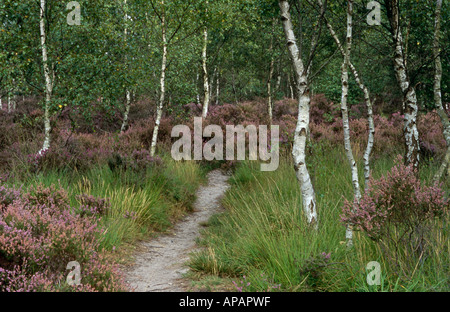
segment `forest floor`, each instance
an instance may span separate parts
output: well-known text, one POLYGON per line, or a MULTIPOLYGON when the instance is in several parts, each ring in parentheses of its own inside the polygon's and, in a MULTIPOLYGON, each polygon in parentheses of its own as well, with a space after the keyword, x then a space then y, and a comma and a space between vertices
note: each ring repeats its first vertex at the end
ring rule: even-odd
POLYGON ((174 226, 169 233, 163 234, 149 241, 142 242, 137 253, 134 257, 133 265, 128 268, 125 272, 127 281, 130 285, 132 290, 139 292, 173 292, 186 291, 189 287, 189 282, 183 277, 190 269, 186 266, 190 253, 199 249, 195 241, 199 236, 203 225, 207 223, 209 218, 222 210, 220 199, 225 193, 229 186, 227 182, 229 176, 224 174, 221 170, 217 169, 212 171, 208 174, 208 181, 206 185, 200 187, 197 192, 197 196, 194 206, 194 211, 188 215, 174 226))

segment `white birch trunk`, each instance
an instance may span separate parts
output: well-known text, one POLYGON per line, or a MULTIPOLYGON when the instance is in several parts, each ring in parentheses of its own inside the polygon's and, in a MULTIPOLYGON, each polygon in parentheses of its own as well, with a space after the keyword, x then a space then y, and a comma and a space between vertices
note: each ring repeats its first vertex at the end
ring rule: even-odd
POLYGON ((126 97, 125 110, 123 122, 121 128, 121 132, 127 131, 126 130, 128 126, 128 118, 130 110, 131 102, 131 94, 129 90, 127 88, 126 93, 126 97))
POLYGON ((318 224, 316 205, 315 193, 306 164, 306 157, 305 153, 307 137, 309 133, 310 107, 310 100, 307 76, 296 41, 291 20, 289 3, 285 0, 279 0, 279 4, 281 11, 281 18, 287 42, 288 48, 294 68, 298 78, 299 107, 297 124, 295 129, 293 150, 294 166, 296 171, 296 175, 300 185, 302 196, 303 209, 309 224, 314 226, 317 230, 318 224))
POLYGON ((278 92, 280 88, 281 82, 281 75, 280 73, 277 77, 277 79, 275 91, 278 92))
POLYGON ((216 83, 216 96, 215 105, 219 105, 220 89, 220 74, 219 70, 217 70, 216 83))
POLYGON ((206 26, 204 29, 204 35, 203 40, 204 38, 202 53, 202 60, 203 78, 204 94, 203 105, 202 118, 206 118, 207 116, 209 105, 210 100, 209 81, 207 66, 207 49, 208 31, 206 26))
MULTIPOLYGON (((343 122, 344 142, 345 149, 347 158, 351 168, 351 172, 354 195, 354 199, 357 203, 361 197, 360 187, 358 179, 358 170, 356 162, 353 155, 351 144, 348 111, 348 71, 350 60, 352 37, 352 24, 353 4, 353 0, 347 0, 348 7, 347 10, 347 24, 346 47, 344 51, 344 61, 342 65, 342 74, 341 79, 342 85, 341 108, 343 122)), ((347 246, 350 247, 353 245, 353 232, 352 227, 349 223, 347 226, 346 232, 347 246)))
POLYGON ((269 69, 269 73, 267 83, 268 103, 268 114, 270 123, 272 123, 273 102, 272 97, 272 86, 271 82, 274 70, 274 66, 273 45, 273 40, 275 25, 275 19, 273 19, 272 26, 272 34, 270 42, 269 52, 271 57, 271 60, 269 69))
POLYGON ((197 105, 199 106, 201 105, 200 101, 200 97, 198 85, 199 79, 199 75, 198 71, 197 71, 195 83, 196 89, 196 97, 197 105))
POLYGON ((51 75, 48 63, 48 59, 46 39, 45 22, 45 8, 46 4, 45 0, 40 0, 40 40, 41 46, 43 67, 45 80, 45 97, 44 120, 44 141, 42 149, 38 152, 41 154, 47 150, 50 146, 50 135, 51 129, 49 112, 53 86, 51 75))
MULTIPOLYGON (((367 107, 368 115, 369 132, 367 145, 365 150, 363 158, 364 162, 364 179, 365 183, 364 190, 367 191, 369 187, 370 183, 370 177, 371 173, 370 164, 370 155, 371 155, 374 143, 375 128, 373 114, 373 105, 370 96, 369 92, 366 86, 359 82, 358 74, 357 74, 356 70, 353 70, 357 82, 360 87, 363 91, 364 95, 364 99, 367 107)), ((355 69, 351 64, 352 70, 355 69)))
POLYGON ((10 113, 11 113, 12 109, 11 104, 11 100, 10 91, 8 91, 7 96, 7 112, 10 113))
POLYGON ((413 164, 414 168, 418 168, 419 162, 419 152, 420 148, 419 143, 419 135, 416 124, 418 109, 416 92, 414 87, 410 83, 406 65, 406 58, 403 49, 403 42, 400 24, 399 9, 399 4, 398 0, 390 0, 388 3, 388 15, 390 22, 395 49, 394 54, 394 67, 399 85, 403 94, 404 120, 403 130, 404 134, 406 151, 405 160, 407 164, 413 164))
POLYGON ((440 117, 443 127, 443 134, 446 141, 447 147, 447 151, 442 163, 437 173, 435 174, 434 179, 435 181, 439 181, 445 173, 446 168, 450 168, 450 122, 446 112, 442 104, 441 84, 442 76, 442 66, 440 54, 440 46, 439 42, 440 38, 440 33, 442 0, 436 0, 435 21, 435 26, 433 46, 433 54, 435 61, 435 71, 433 91, 434 91, 434 99, 437 112, 440 117))
POLYGON ((270 65, 269 73, 269 77, 267 83, 268 102, 268 114, 270 122, 271 124, 272 122, 273 103, 272 96, 271 84, 271 80, 273 73, 273 62, 274 64, 273 58, 270 65))
MULTIPOLYGON (((130 109, 131 101, 131 95, 129 90, 127 88, 126 92, 126 96, 125 111, 123 121, 121 128, 121 132, 123 132, 127 129, 128 125, 128 118, 130 109)), ((125 25, 124 30, 124 41, 125 47, 127 44, 127 34, 128 30, 127 27, 128 21, 128 17, 127 15, 128 11, 127 0, 124 0, 124 11, 125 17, 124 15, 125 22, 124 20, 125 25)), ((127 63, 127 56, 125 56, 125 60, 127 63)))
POLYGON ((157 140, 158 132, 163 110, 163 105, 165 98, 165 78, 167 62, 167 47, 166 30, 165 17, 164 0, 162 0, 161 3, 163 7, 161 18, 162 35, 163 47, 163 51, 161 68, 160 85, 160 97, 159 102, 157 108, 157 114, 152 138, 150 155, 153 157, 155 154, 157 140))

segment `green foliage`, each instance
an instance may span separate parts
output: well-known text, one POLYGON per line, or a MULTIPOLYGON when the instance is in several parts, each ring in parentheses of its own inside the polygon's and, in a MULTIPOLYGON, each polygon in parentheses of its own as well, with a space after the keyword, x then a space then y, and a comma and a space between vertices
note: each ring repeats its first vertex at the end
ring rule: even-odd
MULTIPOLYGON (((80 0, 81 12, 81 25, 67 25, 65 2, 48 0, 46 22, 49 63, 55 74, 55 82, 51 112, 60 113, 60 107, 70 107, 77 110, 89 120, 100 110, 112 116, 116 111, 124 112, 125 90, 131 90, 135 101, 144 96, 156 101, 158 97, 161 54, 161 32, 159 18, 162 8, 160 3, 139 0, 119 1, 93 0, 80 0)), ((214 88, 218 77, 220 86, 220 102, 236 102, 265 94, 270 60, 274 57, 275 67, 272 85, 280 83, 274 93, 278 97, 289 96, 294 80, 285 46, 284 34, 278 19, 279 10, 277 1, 265 0, 175 1, 165 1, 169 49, 167 88, 168 113, 175 111, 182 105, 196 101, 196 94, 202 94, 202 85, 195 77, 202 72, 200 62, 203 26, 208 27, 208 69, 211 87, 214 88), (271 39, 274 43, 273 50, 268 49, 271 39)), ((39 7, 37 2, 4 0, 0 5, 0 95, 4 97, 9 93, 18 95, 35 94, 44 89, 39 36, 39 7)), ((387 31, 382 27, 369 26, 363 21, 367 11, 364 0, 355 2, 355 18, 352 60, 372 94, 388 104, 400 96, 395 79, 391 57, 392 48, 387 31)), ((411 77, 424 108, 433 108, 432 94, 433 72, 432 48, 434 20, 434 0, 402 3, 402 21, 411 77)), ((322 93, 335 102, 340 101, 340 66, 342 59, 324 24, 312 62, 313 92, 322 93)), ((292 4, 291 12, 303 58, 309 58, 311 37, 317 24, 318 11, 306 1, 299 1, 292 4)), ((444 103, 449 102, 448 79, 448 18, 450 13, 448 4, 443 3, 441 44, 443 65, 442 94, 444 103)), ((341 23, 342 17, 345 13, 344 6, 329 3, 327 17, 334 26, 342 42, 344 35, 341 23)), ((362 101, 362 95, 351 76, 349 102, 355 104, 362 101)), ((382 11, 382 23, 388 23, 382 11)))

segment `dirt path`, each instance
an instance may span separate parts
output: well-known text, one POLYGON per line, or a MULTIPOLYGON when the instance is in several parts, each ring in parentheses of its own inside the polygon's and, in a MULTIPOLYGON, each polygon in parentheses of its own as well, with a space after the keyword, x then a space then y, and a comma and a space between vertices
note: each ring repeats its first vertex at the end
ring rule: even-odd
POLYGON ((135 291, 140 292, 154 292, 161 291, 168 292, 185 291, 185 286, 181 275, 189 270, 185 264, 189 259, 189 254, 196 249, 195 239, 199 234, 202 227, 200 223, 205 222, 214 214, 220 212, 220 199, 229 186, 227 182, 228 176, 223 173, 219 170, 213 170, 208 175, 208 182, 206 186, 201 186, 197 192, 197 199, 194 205, 194 212, 190 214, 174 226, 171 233, 162 235, 153 240, 143 243, 143 252, 135 256, 135 264, 126 272, 126 279, 135 291))

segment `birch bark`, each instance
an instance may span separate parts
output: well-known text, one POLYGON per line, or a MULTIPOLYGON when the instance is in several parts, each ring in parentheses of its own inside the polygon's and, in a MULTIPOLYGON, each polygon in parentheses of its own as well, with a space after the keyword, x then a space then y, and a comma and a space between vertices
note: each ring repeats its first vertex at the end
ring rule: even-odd
POLYGON ((199 106, 201 105, 200 101, 200 97, 198 85, 199 79, 199 74, 197 71, 195 83, 196 89, 196 97, 197 105, 199 106))
POLYGON ((417 128, 417 115, 418 111, 417 98, 415 89, 410 82, 406 64, 406 57, 403 48, 403 44, 402 33, 400 24, 399 9, 399 0, 385 0, 388 16, 390 23, 393 41, 395 46, 394 55, 394 67, 397 79, 403 95, 403 105, 404 121, 403 130, 406 150, 405 161, 408 164, 412 164, 417 170, 419 163, 419 152, 420 148, 419 143, 419 136, 417 128))
POLYGON ((153 157, 155 154, 158 132, 163 110, 163 106, 165 98, 165 80, 167 64, 167 55, 168 47, 166 35, 165 8, 164 10, 164 0, 161 1, 162 6, 161 21, 162 35, 163 49, 161 66, 160 87, 160 97, 159 102, 157 108, 157 114, 152 138, 150 154, 153 157))
POLYGON ((42 149, 38 152, 41 154, 47 150, 50 146, 50 134, 51 130, 50 117, 50 108, 53 85, 50 70, 48 63, 47 45, 46 41, 47 37, 45 26, 46 4, 45 0, 40 0, 40 38, 42 57, 43 66, 45 82, 45 96, 44 119, 44 141, 42 149))
POLYGON ((219 105, 220 88, 220 74, 219 70, 217 70, 216 83, 216 95, 215 104, 218 105, 219 105))
MULTIPOLYGON (((347 26, 346 45, 344 51, 344 61, 341 68, 342 72, 341 79, 342 85, 341 108, 343 123, 344 141, 344 145, 348 161, 351 168, 352 184, 353 185, 354 197, 355 202, 359 201, 361 197, 360 187, 358 179, 358 170, 356 162, 353 155, 350 138, 350 132, 348 112, 348 70, 350 61, 352 38, 352 28, 353 20, 352 22, 353 8, 353 0, 347 0, 347 26)), ((353 233, 352 226, 348 223, 346 231, 347 246, 349 247, 353 245, 353 233)))
MULTIPOLYGON (((129 90, 127 88, 126 92, 126 96, 125 111, 123 121, 121 128, 121 132, 123 132, 127 129, 128 125, 128 118, 130 109, 131 101, 131 95, 129 90)), ((124 42, 125 46, 127 45, 128 21, 128 17, 127 12, 128 14, 128 9, 127 0, 124 0, 124 15, 125 13, 124 20, 124 25, 125 23, 124 32, 124 42)), ((125 54, 125 62, 127 62, 127 57, 125 54)))
MULTIPOLYGON (((203 39, 202 58, 203 80, 204 94, 203 103, 202 118, 206 118, 207 117, 210 100, 210 87, 208 74, 207 63, 207 55, 208 33, 208 29, 206 25, 203 30, 203 39)), ((208 13, 208 1, 206 1, 205 6, 206 4, 205 14, 207 17, 208 13)))
POLYGON ((207 49, 208 35, 208 31, 207 27, 204 27, 203 36, 203 40, 204 40, 203 44, 202 55, 202 62, 203 76, 204 96, 202 116, 204 118, 208 117, 207 116, 208 110, 210 100, 209 81, 207 66, 207 49))
POLYGON ((270 123, 272 123, 273 102, 272 97, 272 83, 271 83, 273 75, 274 70, 274 66, 273 45, 273 39, 276 21, 274 17, 272 24, 272 31, 271 35, 269 51, 271 59, 269 70, 269 73, 267 81, 268 106, 267 108, 268 110, 268 114, 270 123))
POLYGON ((318 224, 315 194, 314 188, 306 165, 306 157, 305 153, 307 137, 309 133, 310 109, 310 98, 307 73, 300 55, 292 25, 291 19, 289 2, 285 0, 279 0, 279 4, 281 12, 281 18, 289 51, 294 69, 297 76, 297 85, 299 97, 299 106, 297 123, 294 135, 294 143, 292 152, 294 160, 294 167, 296 171, 297 180, 299 181, 302 197, 303 209, 309 224, 314 226, 317 230, 318 224))

